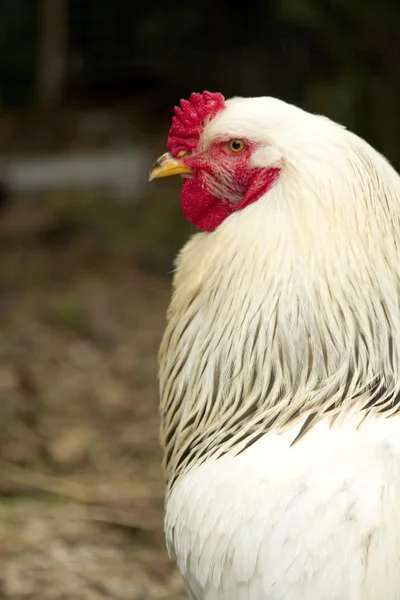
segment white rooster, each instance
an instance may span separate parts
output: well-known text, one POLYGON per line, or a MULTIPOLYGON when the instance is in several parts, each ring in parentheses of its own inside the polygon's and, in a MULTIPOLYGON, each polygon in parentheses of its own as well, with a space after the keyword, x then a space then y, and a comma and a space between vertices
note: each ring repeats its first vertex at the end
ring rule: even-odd
POLYGON ((196 94, 176 108, 166 153, 154 165, 149 178, 183 173, 182 204, 185 216, 203 231, 190 240, 178 257, 167 327, 160 352, 161 411, 166 486, 166 542, 183 576, 191 599, 205 600, 400 600, 400 178, 386 160, 363 140, 332 121, 270 97, 225 100, 221 94, 196 94))

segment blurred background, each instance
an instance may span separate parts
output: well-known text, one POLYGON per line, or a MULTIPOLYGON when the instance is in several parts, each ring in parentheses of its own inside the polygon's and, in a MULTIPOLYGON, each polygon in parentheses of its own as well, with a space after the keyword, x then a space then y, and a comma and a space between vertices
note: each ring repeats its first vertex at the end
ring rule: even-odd
POLYGON ((0 0, 0 599, 147 600, 184 597, 179 579, 164 550, 162 530, 163 493, 158 442, 156 359, 168 301, 173 255, 192 231, 180 214, 178 180, 147 183, 148 166, 164 151, 173 105, 193 91, 220 91, 227 95, 274 95, 335 119, 361 134, 400 168, 400 5, 398 0, 196 0, 189 2, 116 0, 0 0))

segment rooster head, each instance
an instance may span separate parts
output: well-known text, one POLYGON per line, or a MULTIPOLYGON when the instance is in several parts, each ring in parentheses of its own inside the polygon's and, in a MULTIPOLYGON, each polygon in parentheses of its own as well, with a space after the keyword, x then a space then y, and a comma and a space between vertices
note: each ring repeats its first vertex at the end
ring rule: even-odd
POLYGON ((247 101, 240 98, 226 101, 221 93, 211 93, 206 91, 201 94, 193 93, 189 101, 181 99, 181 106, 176 108, 168 138, 168 152, 161 156, 155 163, 150 173, 150 179, 177 174, 181 174, 184 180, 181 194, 183 211, 187 219, 204 231, 214 231, 228 216, 263 197, 279 176, 282 156, 260 130, 260 123, 255 114, 243 112, 237 105, 247 101), (266 145, 269 149, 269 156, 266 161, 264 155, 266 145))
POLYGON ((237 97, 226 100, 218 93, 191 94, 190 100, 181 100, 181 107, 176 107, 168 137, 168 151, 158 159, 151 169, 150 179, 176 174, 182 174, 181 203, 185 217, 203 231, 215 231, 226 219, 244 222, 245 213, 256 206, 279 207, 279 214, 291 215, 298 225, 301 221, 308 229, 315 223, 315 231, 318 236, 323 218, 330 236, 333 228, 349 231, 349 239, 354 237, 355 221, 359 230, 364 220, 367 231, 375 226, 378 212, 383 211, 383 216, 393 221, 396 203, 388 205, 384 199, 396 189, 398 177, 385 160, 363 140, 328 118, 313 114, 273 97, 242 98, 237 97), (388 189, 382 194, 382 186, 388 189))

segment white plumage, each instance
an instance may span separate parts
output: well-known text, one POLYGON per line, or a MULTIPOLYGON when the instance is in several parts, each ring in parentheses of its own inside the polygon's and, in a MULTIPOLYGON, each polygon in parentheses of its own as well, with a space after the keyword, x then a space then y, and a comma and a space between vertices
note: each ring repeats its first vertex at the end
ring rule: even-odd
POLYGON ((288 428, 284 433, 270 432, 245 452, 236 457, 224 456, 218 460, 210 459, 187 474, 171 493, 167 503, 167 537, 170 549, 177 556, 179 568, 194 598, 234 600, 360 600, 395 599, 400 597, 399 551, 400 545, 399 504, 400 474, 399 470, 400 450, 397 420, 370 420, 357 432, 358 417, 348 418, 332 428, 325 419, 315 425, 297 446, 290 448, 297 427, 288 428))
POLYGON ((243 210, 231 214, 214 232, 197 234, 186 245, 178 258, 168 324, 160 352, 161 412, 167 486, 166 533, 168 546, 185 580, 191 598, 201 600, 400 600, 400 417, 397 413, 400 387, 400 178, 387 161, 364 141, 333 122, 271 98, 228 100, 224 109, 206 124, 198 146, 206 149, 214 140, 236 138, 253 139, 259 146, 251 159, 254 167, 280 166, 280 177, 266 195, 243 210))

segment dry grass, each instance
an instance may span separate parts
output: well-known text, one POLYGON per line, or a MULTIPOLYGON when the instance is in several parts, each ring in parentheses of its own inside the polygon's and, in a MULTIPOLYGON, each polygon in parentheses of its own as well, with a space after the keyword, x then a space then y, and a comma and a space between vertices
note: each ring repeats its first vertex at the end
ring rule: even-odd
POLYGON ((72 600, 184 598, 180 579, 165 553, 162 530, 163 498, 158 440, 156 357, 170 291, 167 269, 185 233, 174 236, 175 206, 168 201, 162 210, 160 203, 153 199, 152 212, 160 207, 161 215, 155 219, 145 207, 120 206, 95 198, 89 201, 60 196, 13 204, 0 217, 0 599, 72 600))

